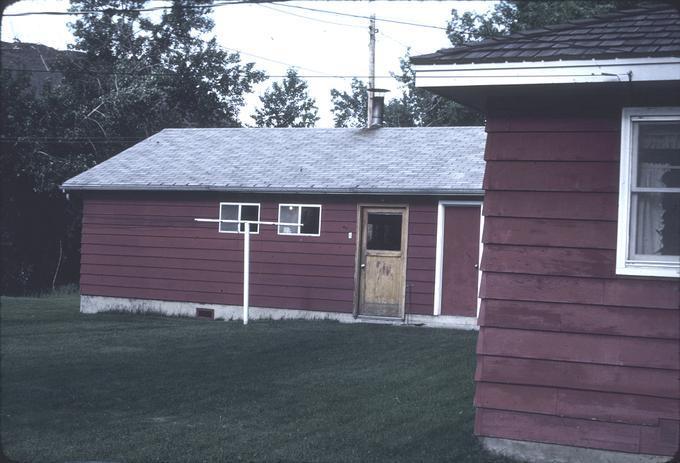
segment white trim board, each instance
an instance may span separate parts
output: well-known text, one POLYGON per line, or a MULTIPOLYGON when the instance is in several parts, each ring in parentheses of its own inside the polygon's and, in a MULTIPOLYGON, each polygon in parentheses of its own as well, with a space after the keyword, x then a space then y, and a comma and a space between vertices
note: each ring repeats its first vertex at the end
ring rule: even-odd
POLYGON ((416 87, 424 88, 433 87, 456 87, 510 85, 555 84, 623 82, 680 81, 680 58, 671 57, 667 58, 650 58, 560 61, 460 64, 414 65, 416 76, 416 87))
MULTIPOLYGON (((215 319, 228 320, 241 320, 243 315, 241 306, 187 302, 154 300, 86 295, 80 295, 80 313, 93 314, 102 312, 121 311, 137 313, 157 313, 163 315, 173 316, 194 317, 197 308, 213 309, 215 319)), ((435 316, 414 314, 409 314, 407 324, 400 318, 391 320, 354 317, 352 313, 346 313, 311 310, 279 309, 274 308, 250 307, 249 319, 266 319, 279 320, 288 319, 331 320, 343 323, 351 323, 405 325, 421 325, 426 327, 471 330, 478 330, 476 317, 435 316)))
POLYGON ((482 242, 483 220, 483 201, 465 201, 442 200, 438 201, 437 216, 436 249, 434 292, 433 309, 433 316, 441 316, 441 306, 443 273, 445 218, 445 207, 479 207, 480 211, 479 260, 477 265, 480 270, 478 271, 477 294, 477 316, 479 316, 481 301, 479 297, 479 287, 481 280, 481 261, 483 246, 482 242))

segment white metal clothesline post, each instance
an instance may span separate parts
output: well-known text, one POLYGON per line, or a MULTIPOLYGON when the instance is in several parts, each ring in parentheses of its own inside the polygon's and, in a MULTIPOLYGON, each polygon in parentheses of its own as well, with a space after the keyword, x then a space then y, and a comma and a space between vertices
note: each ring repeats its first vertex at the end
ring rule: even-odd
POLYGON ((197 218, 193 219, 197 222, 224 223, 234 223, 238 224, 237 228, 237 232, 241 234, 240 229, 241 224, 245 224, 243 233, 244 237, 244 262, 243 269, 244 273, 243 278, 243 321, 244 325, 248 325, 249 311, 249 284, 250 262, 250 225, 265 225, 282 226, 301 227, 302 225, 300 216, 300 222, 296 223, 261 221, 247 221, 239 220, 217 219, 197 218))

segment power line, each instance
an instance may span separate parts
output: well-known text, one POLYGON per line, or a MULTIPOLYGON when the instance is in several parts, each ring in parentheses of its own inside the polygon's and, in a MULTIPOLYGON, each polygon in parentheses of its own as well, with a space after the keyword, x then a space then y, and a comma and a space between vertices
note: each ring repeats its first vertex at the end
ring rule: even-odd
MULTIPOLYGON (((210 4, 202 3, 181 5, 180 7, 184 9, 193 9, 212 8, 229 5, 248 4, 260 4, 269 3, 277 6, 304 10, 322 13, 361 19, 370 19, 370 16, 360 15, 320 9, 291 5, 284 3, 289 0, 223 0, 210 4)), ((132 9, 120 9, 110 8, 98 10, 58 11, 37 11, 29 12, 4 14, 3 17, 16 17, 36 15, 71 15, 108 14, 119 14, 149 12, 170 9, 174 5, 132 9)), ((410 26, 435 29, 447 31, 446 27, 411 22, 384 18, 376 18, 377 21, 405 25, 410 26)))
MULTIPOLYGON (((291 5, 282 3, 276 5, 282 7, 299 9, 329 14, 371 20, 370 16, 359 15, 328 10, 291 5)), ((442 30, 447 31, 446 27, 437 26, 390 19, 376 17, 375 20, 378 21, 399 24, 404 25, 442 30)))
MULTIPOLYGON (((88 71, 81 68, 80 72, 88 72, 95 75, 119 75, 142 76, 177 76, 177 74, 168 72, 164 73, 144 72, 138 72, 140 73, 130 71, 126 72, 94 71, 88 71)), ((346 79, 351 78, 366 79, 370 76, 364 75, 343 75, 325 74, 323 75, 298 75, 299 78, 312 79, 319 78, 324 79, 337 78, 346 79)), ((59 74, 62 72, 57 70, 32 69, 2 68, 4 70, 14 72, 42 73, 59 74)), ((284 78, 289 77, 286 75, 268 75, 264 78, 270 79, 275 78, 284 78)), ((383 75, 381 76, 376 76, 376 78, 392 78, 392 75, 383 75)), ((293 65, 288 66, 300 68, 302 67, 293 65)))
POLYGON ((291 12, 281 10, 273 7, 260 4, 259 6, 279 13, 297 17, 322 23, 341 26, 354 28, 365 29, 365 26, 363 26, 352 24, 339 23, 311 17, 298 14, 291 12))
MULTIPOLYGON (((81 15, 98 14, 102 13, 107 14, 123 14, 132 13, 149 12, 170 9, 177 6, 173 5, 151 7, 124 9, 109 8, 98 10, 61 11, 39 11, 16 13, 2 14, 6 17, 16 17, 36 15, 55 15, 59 16, 68 15, 81 15)), ((246 4, 271 3, 275 1, 288 1, 286 0, 224 0, 211 4, 201 3, 177 5, 183 9, 197 9, 218 7, 227 5, 246 4)))

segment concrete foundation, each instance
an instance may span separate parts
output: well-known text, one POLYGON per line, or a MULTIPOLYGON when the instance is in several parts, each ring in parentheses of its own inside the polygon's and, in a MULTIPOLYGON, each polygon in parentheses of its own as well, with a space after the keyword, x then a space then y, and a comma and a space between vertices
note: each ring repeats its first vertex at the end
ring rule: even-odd
MULTIPOLYGON (((81 295, 80 304, 80 312, 85 313, 94 313, 110 311, 121 311, 147 313, 157 313, 165 315, 195 317, 197 308, 213 309, 215 319, 228 320, 241 320, 243 316, 242 306, 236 306, 187 302, 168 301, 81 295)), ((275 320, 286 319, 330 320, 346 323, 375 323, 399 325, 419 325, 431 327, 471 330, 478 330, 476 318, 471 317, 413 315, 407 315, 406 320, 396 319, 361 317, 354 317, 351 313, 254 307, 249 307, 249 319, 271 319, 275 320)))
POLYGON ((481 441, 486 449, 493 453, 502 455, 533 463, 655 463, 669 463, 670 457, 640 454, 635 454, 562 445, 531 442, 497 438, 481 437, 481 441))

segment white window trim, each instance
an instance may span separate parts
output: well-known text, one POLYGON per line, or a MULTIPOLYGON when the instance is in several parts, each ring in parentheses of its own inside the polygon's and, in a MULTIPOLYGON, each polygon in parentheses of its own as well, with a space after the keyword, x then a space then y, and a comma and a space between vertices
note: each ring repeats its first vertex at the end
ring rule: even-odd
MULTIPOLYGON (((282 222, 281 217, 281 207, 298 207, 300 212, 298 220, 299 222, 301 219, 301 207, 314 207, 319 209, 319 225, 318 230, 320 231, 316 234, 300 233, 284 233, 280 231, 281 227, 277 225, 277 234, 284 236, 304 236, 319 237, 321 234, 321 227, 322 205, 318 204, 301 204, 283 203, 278 204, 278 222, 282 222)), ((300 231, 302 226, 300 221, 300 231)))
POLYGON ((445 216, 445 209, 448 207, 480 207, 480 213, 479 250, 478 264, 477 297, 477 310, 476 317, 462 317, 475 319, 479 317, 480 308, 481 306, 480 289, 482 276, 481 263, 483 248, 483 243, 482 238, 484 224, 483 205, 482 201, 439 200, 438 204, 437 215, 437 228, 435 258, 435 276, 434 293, 433 316, 441 316, 441 306, 443 274, 444 248, 445 216))
POLYGON ((680 107, 653 107, 637 108, 623 108, 622 117, 620 172, 617 233, 616 274, 623 275, 680 278, 680 264, 676 261, 666 262, 662 260, 650 261, 629 258, 630 234, 631 214, 631 185, 634 179, 633 152, 633 139, 632 123, 638 121, 680 121, 680 107))
MULTIPOLYGON (((237 216, 240 221, 241 215, 241 206, 257 206, 258 210, 258 214, 257 221, 260 222, 261 207, 260 203, 252 203, 230 202, 219 202, 219 214, 218 233, 241 234, 245 233, 240 230, 240 223, 237 224, 237 231, 225 231, 221 229, 222 211, 222 206, 238 206, 238 211, 237 216)), ((251 231, 250 234, 253 235, 259 234, 260 227, 258 223, 256 232, 251 231)))

